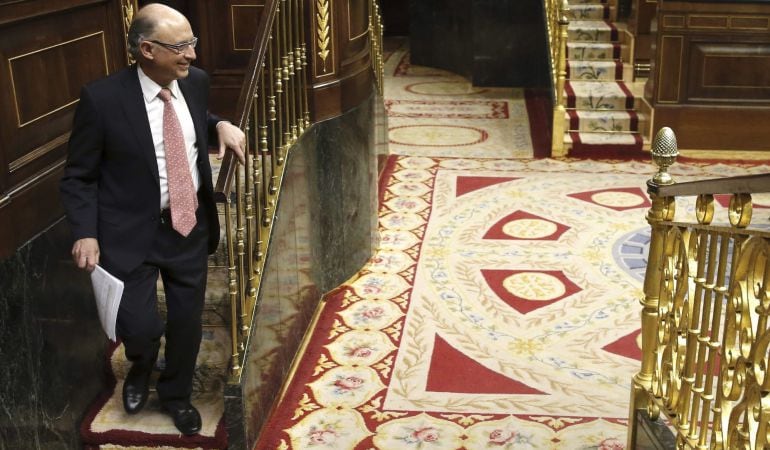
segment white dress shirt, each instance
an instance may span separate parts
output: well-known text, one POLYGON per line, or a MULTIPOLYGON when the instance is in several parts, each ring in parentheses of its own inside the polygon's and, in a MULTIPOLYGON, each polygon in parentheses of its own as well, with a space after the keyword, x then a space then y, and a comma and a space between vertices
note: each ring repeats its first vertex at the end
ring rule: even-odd
MULTIPOLYGON (((168 208, 169 204, 168 183, 163 136, 163 122, 164 102, 157 96, 162 88, 142 71, 141 67, 137 66, 138 75, 144 98, 152 136, 158 168, 160 185, 160 209, 168 208)), ((193 121, 183 95, 179 89, 178 82, 174 80, 168 87, 172 95, 172 103, 180 123, 182 130, 193 182, 195 190, 199 190, 200 180, 197 164, 198 149, 196 143, 196 136, 193 121)))

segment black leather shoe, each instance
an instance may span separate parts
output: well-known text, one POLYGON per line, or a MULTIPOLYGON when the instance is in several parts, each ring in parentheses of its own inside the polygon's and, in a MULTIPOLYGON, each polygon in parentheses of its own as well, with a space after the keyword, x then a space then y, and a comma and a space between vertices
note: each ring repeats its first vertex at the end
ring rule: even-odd
POLYGON ((191 403, 171 403, 169 404, 162 404, 162 410, 172 418, 177 429, 183 434, 187 436, 195 435, 201 431, 202 423, 200 415, 196 408, 191 403))
POLYGON ((122 397, 125 411, 130 414, 136 414, 143 408, 147 400, 149 393, 149 383, 152 370, 152 365, 142 364, 133 364, 126 377, 123 387, 122 397))

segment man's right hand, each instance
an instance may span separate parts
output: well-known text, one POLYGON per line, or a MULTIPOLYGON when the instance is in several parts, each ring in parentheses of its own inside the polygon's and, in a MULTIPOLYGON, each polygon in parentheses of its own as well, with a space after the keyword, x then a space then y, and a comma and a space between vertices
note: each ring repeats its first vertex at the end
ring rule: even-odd
POLYGON ((100 253, 98 241, 94 238, 83 238, 75 242, 72 249, 72 256, 74 261, 78 268, 87 270, 89 272, 93 271, 95 267, 99 262, 99 257, 100 253))

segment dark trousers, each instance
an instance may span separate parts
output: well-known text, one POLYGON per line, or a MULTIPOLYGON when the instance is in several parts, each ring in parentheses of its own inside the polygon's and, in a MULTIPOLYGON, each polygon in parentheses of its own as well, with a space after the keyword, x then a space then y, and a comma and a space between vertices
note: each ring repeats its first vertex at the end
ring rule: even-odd
POLYGON ((169 215, 163 213, 152 249, 146 260, 123 280, 125 285, 117 320, 117 332, 124 344, 127 359, 135 364, 152 365, 157 357, 161 336, 165 333, 165 367, 157 383, 157 392, 162 403, 186 402, 190 400, 194 371, 202 333, 201 319, 206 289, 208 225, 204 208, 199 207, 197 213, 197 224, 187 237, 183 237, 172 228, 169 215), (157 281, 159 274, 163 283, 167 308, 167 319, 165 325, 157 309, 157 281))

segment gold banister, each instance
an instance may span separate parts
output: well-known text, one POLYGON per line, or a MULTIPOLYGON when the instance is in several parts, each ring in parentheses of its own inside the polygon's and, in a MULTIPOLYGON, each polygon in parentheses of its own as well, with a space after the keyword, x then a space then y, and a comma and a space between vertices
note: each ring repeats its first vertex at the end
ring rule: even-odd
POLYGON ((566 80, 568 27, 569 23, 569 5, 568 0, 545 0, 544 4, 546 19, 551 69, 551 81, 553 88, 552 96, 554 103, 552 122, 552 149, 551 156, 557 157, 566 156, 564 144, 564 134, 566 130, 566 106, 564 100, 564 88, 566 80))
MULTIPOLYGON (((305 26, 307 0, 267 0, 260 17, 253 49, 236 107, 236 125, 246 134, 245 161, 242 166, 228 151, 222 161, 215 188, 216 199, 223 209, 226 247, 231 336, 232 340, 230 371, 231 382, 238 382, 247 357, 251 328, 259 309, 259 291, 282 183, 287 158, 293 145, 310 126, 310 113, 307 100, 309 66, 305 26)), ((381 23, 378 11, 375 7, 376 14, 370 15, 373 45, 373 50, 381 53, 381 23)), ((382 55, 371 54, 372 69, 381 71, 382 55)))
MULTIPOLYGON (((229 151, 223 160, 215 188, 216 200, 224 205, 224 219, 228 274, 232 351, 230 375, 233 380, 239 379, 245 360, 251 328, 257 309, 257 298, 265 260, 264 255, 272 228, 272 221, 283 170, 279 162, 283 158, 280 152, 288 149, 288 139, 277 143, 275 139, 285 133, 268 133, 270 121, 280 116, 280 126, 289 129, 303 118, 295 116, 299 112, 290 107, 289 98, 293 105, 297 100, 290 96, 304 97, 306 82, 295 76, 292 85, 285 88, 279 104, 275 104, 272 74, 266 69, 266 65, 280 64, 277 68, 282 78, 290 69, 280 62, 289 63, 286 44, 292 31, 304 27, 304 16, 289 14, 287 0, 269 0, 264 7, 259 23, 254 46, 236 108, 237 124, 246 134, 244 165, 240 165, 229 151)), ((290 5, 298 0, 288 0, 290 5)))
POLYGON ((770 406, 765 398, 770 389, 767 368, 770 364, 768 318, 770 314, 770 233, 766 223, 752 223, 751 193, 770 192, 770 176, 762 175, 683 183, 675 183, 665 169, 674 162, 677 153, 673 131, 664 128, 653 142, 653 157, 660 170, 648 183, 652 206, 647 216, 652 230, 642 303, 642 360, 640 371, 633 377, 629 419, 628 448, 635 448, 639 428, 637 411, 645 410, 654 421, 660 413, 666 417, 676 436, 677 449, 760 449, 770 447, 770 406), (693 219, 675 217, 676 200, 688 196, 697 196, 693 219), (714 194, 733 194, 725 217, 718 217, 714 205, 714 194))

